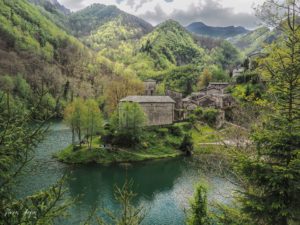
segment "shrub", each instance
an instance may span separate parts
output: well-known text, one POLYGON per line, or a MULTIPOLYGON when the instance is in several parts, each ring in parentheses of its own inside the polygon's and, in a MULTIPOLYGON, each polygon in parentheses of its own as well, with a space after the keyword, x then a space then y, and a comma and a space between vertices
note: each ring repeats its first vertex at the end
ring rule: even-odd
POLYGON ((194 145, 192 137, 190 133, 186 133, 184 136, 184 137, 180 146, 180 150, 188 154, 190 154, 193 150, 193 145, 194 145))
POLYGON ((211 108, 207 108, 209 109, 205 109, 203 113, 202 120, 211 126, 214 126, 216 124, 217 120, 218 112, 219 114, 218 110, 211 108))
POLYGON ((176 125, 177 124, 170 126, 169 129, 170 133, 175 136, 182 136, 183 132, 181 127, 176 125))
POLYGON ((158 135, 162 137, 164 137, 168 134, 169 130, 166 128, 159 128, 157 131, 158 135))

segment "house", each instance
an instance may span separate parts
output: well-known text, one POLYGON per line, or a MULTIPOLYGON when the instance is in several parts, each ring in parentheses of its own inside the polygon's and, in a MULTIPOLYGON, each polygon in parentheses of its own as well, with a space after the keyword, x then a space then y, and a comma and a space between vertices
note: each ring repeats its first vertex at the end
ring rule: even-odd
POLYGON ((245 68, 241 67, 239 67, 235 69, 232 71, 232 77, 234 78, 238 77, 244 73, 245 72, 245 68))
POLYGON ((122 103, 127 102, 134 102, 140 104, 140 105, 144 111, 147 116, 147 125, 149 126, 168 125, 174 123, 175 102, 171 97, 167 96, 129 96, 120 100, 119 109, 120 110, 122 110, 122 103))
POLYGON ((210 108, 214 108, 219 110, 220 114, 219 119, 224 121, 225 117, 225 110, 233 106, 234 102, 233 98, 230 94, 226 94, 226 89, 229 85, 229 83, 217 82, 211 82, 207 87, 203 89, 198 92, 195 92, 190 95, 182 100, 183 104, 184 113, 183 118, 186 119, 190 113, 194 111, 197 107, 210 108))

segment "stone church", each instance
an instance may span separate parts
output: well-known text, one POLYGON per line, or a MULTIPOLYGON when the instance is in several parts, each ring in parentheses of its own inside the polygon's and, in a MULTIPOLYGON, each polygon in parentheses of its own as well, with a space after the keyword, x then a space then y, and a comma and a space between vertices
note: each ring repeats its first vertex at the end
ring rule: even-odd
POLYGON ((127 102, 134 102, 140 104, 140 105, 144 111, 147 116, 147 126, 151 126, 166 125, 173 124, 174 120, 175 101, 171 98, 168 96, 127 96, 129 97, 124 98, 120 101, 119 110, 123 109, 122 108, 122 103, 127 102))

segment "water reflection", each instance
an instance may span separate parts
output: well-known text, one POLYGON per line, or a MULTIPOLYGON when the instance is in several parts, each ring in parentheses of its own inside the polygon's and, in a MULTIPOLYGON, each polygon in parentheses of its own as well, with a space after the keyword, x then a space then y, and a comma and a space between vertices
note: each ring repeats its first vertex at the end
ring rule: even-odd
MULTIPOLYGON (((143 224, 146 225, 177 225, 184 224, 185 216, 183 209, 188 205, 188 201, 192 194, 194 189, 194 185, 199 181, 200 177, 206 175, 199 172, 198 167, 190 163, 189 159, 181 158, 140 163, 130 166, 125 169, 124 166, 101 166, 97 165, 79 166, 69 166, 58 162, 52 158, 52 154, 67 146, 71 141, 71 133, 62 123, 54 123, 47 137, 37 148, 35 160, 31 163, 26 172, 19 181, 18 196, 23 196, 44 188, 48 187, 66 173, 69 175, 70 179, 66 182, 66 186, 69 190, 70 197, 76 197, 81 196, 80 201, 73 206, 70 210, 70 217, 56 222, 60 225, 69 225, 78 224, 82 221, 87 218, 92 208, 96 207, 100 208, 105 207, 115 212, 119 207, 115 201, 113 192, 115 185, 122 186, 126 178, 134 180, 134 190, 138 195, 135 201, 136 205, 142 204, 149 210, 143 224)), ((213 176, 210 194, 213 198, 219 190, 224 190, 228 193, 233 188, 223 179, 213 176), (224 188, 228 186, 228 190, 224 188)))

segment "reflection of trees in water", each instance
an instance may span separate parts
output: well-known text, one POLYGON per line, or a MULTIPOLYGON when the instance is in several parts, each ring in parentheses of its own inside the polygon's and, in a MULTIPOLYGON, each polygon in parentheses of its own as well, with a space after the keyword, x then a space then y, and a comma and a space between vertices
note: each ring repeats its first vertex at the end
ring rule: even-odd
POLYGON ((82 204, 90 206, 91 205, 108 204, 113 198, 113 193, 115 185, 119 186, 123 185, 127 176, 129 180, 134 180, 134 191, 138 196, 147 198, 147 200, 152 200, 156 192, 168 191, 168 190, 172 189, 177 178, 180 177, 184 168, 184 163, 182 158, 174 160, 166 160, 154 162, 140 163, 126 168, 119 166, 110 166, 106 167, 94 165, 88 166, 81 166, 73 169, 73 170, 68 181, 68 185, 71 196, 74 197, 80 195, 84 195, 82 198, 82 204))
POLYGON ((224 202, 224 196, 221 196, 221 191, 230 193, 233 188, 227 181, 220 176, 219 167, 220 157, 201 157, 201 160, 195 157, 191 158, 180 158, 172 160, 162 160, 135 164, 125 168, 117 165, 104 167, 105 166, 94 165, 74 167, 67 183, 70 193, 72 197, 83 195, 80 202, 72 210, 72 214, 77 216, 73 219, 83 218, 87 215, 89 210, 94 207, 104 207, 114 211, 119 207, 114 198, 114 189, 115 185, 122 186, 126 178, 134 180, 134 191, 137 195, 134 205, 143 204, 146 208, 150 206, 149 216, 145 219, 151 222, 164 211, 164 216, 167 222, 172 220, 173 211, 178 214, 176 219, 181 219, 185 216, 180 214, 188 205, 188 199, 192 196, 194 185, 201 181, 201 177, 208 179, 209 184, 209 198, 215 200, 224 202))
POLYGON ((230 163, 224 155, 220 154, 208 154, 206 155, 196 156, 189 162, 190 166, 199 171, 201 177, 199 175, 199 182, 200 178, 208 183, 209 188, 208 193, 208 199, 211 201, 220 202, 225 204, 230 203, 233 199, 233 192, 240 189, 239 181, 233 172, 232 168, 230 167, 230 163))

